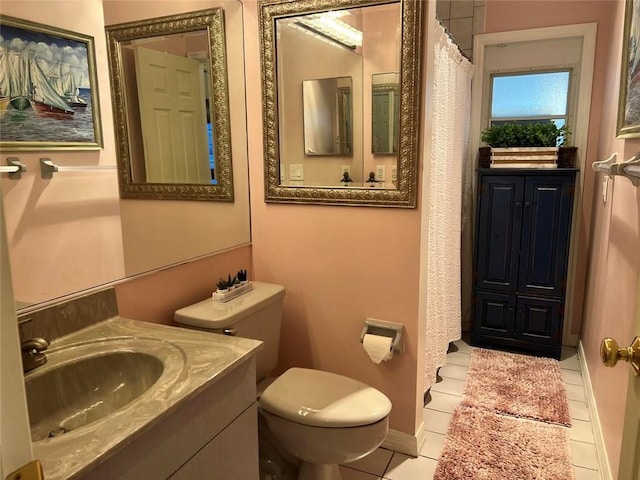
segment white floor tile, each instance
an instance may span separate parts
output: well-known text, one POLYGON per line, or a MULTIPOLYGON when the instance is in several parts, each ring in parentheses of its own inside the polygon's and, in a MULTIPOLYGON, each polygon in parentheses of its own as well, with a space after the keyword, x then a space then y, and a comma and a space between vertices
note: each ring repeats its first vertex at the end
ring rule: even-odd
POLYGON ((599 472, 600 471, 587 469, 579 467, 575 467, 575 480, 601 480, 601 476, 599 472))
POLYGON ((456 347, 458 348, 458 352, 461 353, 471 353, 474 347, 470 346, 466 341, 462 340, 458 340, 453 342, 456 347))
POLYGON ((579 371, 580 369, 579 363, 575 347, 569 347, 563 346, 562 349, 560 364, 561 368, 564 369, 579 371))
POLYGON ((571 441, 572 465, 595 470, 599 468, 598 458, 595 445, 589 443, 585 443, 577 441, 571 441))
POLYGON ((466 381, 467 376, 468 372, 468 367, 452 364, 447 364, 439 369, 438 373, 440 377, 447 378, 451 378, 466 381))
POLYGON ((593 444, 595 443, 595 439, 593 433, 591 422, 584 421, 578 420, 572 420, 572 426, 570 429, 570 439, 578 441, 593 444))
POLYGON ((438 392, 453 395, 461 396, 464 390, 465 381, 444 377, 442 381, 436 383, 431 386, 431 392, 438 392))
POLYGON ((425 441, 420 451, 419 455, 426 457, 436 460, 438 460, 441 453, 445 436, 446 435, 427 431, 425 435, 425 441))
POLYGON ((344 466, 357 470, 379 476, 383 475, 392 457, 394 452, 383 448, 379 448, 367 456, 357 461, 346 464, 344 466))
POLYGON ((425 406, 426 410, 427 409, 435 410, 447 413, 453 413, 456 407, 460 404, 462 397, 457 395, 453 395, 435 391, 432 390, 430 393, 431 399, 425 406))
POLYGON ((562 375, 566 384, 577 385, 583 386, 584 385, 581 373, 578 371, 565 369, 561 369, 562 375))
POLYGON ((573 400, 568 400, 570 416, 573 419, 586 421, 590 421, 590 415, 588 407, 586 403, 573 400))
POLYGON ((380 480, 381 477, 349 468, 341 465, 340 469, 342 480, 380 480))
POLYGON ((586 402, 586 398, 583 386, 577 385, 565 384, 568 400, 574 400, 582 402, 586 402))
POLYGON ((451 418, 452 414, 435 411, 433 410, 423 409, 423 415, 425 430, 429 432, 439 433, 445 435, 447 432, 448 425, 451 418))
POLYGON ((432 480, 437 465, 437 461, 429 458, 423 457, 414 458, 399 453, 395 453, 388 469, 384 476, 385 479, 396 480, 432 480))
POLYGON ((470 361, 470 356, 468 353, 455 352, 447 354, 446 360, 447 358, 447 364, 451 364, 464 366, 468 366, 470 361))

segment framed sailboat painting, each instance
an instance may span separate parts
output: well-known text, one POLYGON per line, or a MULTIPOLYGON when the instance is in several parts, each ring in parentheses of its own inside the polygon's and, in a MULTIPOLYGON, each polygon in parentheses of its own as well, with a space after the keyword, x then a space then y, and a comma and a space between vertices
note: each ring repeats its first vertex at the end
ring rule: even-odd
POLYGON ((618 113, 617 134, 618 138, 640 138, 640 0, 626 0, 625 5, 624 33, 623 40, 622 68, 620 82, 620 95, 618 113))
POLYGON ((0 14, 0 151, 35 150, 46 150, 99 149, 103 147, 93 37, 7 16, 0 14))

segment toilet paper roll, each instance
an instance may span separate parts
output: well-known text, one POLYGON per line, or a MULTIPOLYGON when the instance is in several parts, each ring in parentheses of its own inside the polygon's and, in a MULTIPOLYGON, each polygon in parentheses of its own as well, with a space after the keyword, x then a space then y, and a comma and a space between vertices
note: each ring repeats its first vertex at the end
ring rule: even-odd
POLYGON ((392 338, 384 336, 369 334, 364 334, 363 344, 364 348, 370 358, 374 363, 379 364, 383 361, 390 360, 393 356, 392 344, 393 340, 392 338))

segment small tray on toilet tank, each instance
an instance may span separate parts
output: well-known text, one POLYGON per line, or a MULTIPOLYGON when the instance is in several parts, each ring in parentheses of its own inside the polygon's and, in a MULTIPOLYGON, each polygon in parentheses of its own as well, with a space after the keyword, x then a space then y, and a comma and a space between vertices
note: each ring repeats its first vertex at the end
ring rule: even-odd
POLYGON ((212 294, 213 301, 222 303, 227 302, 239 296, 252 290, 253 288, 251 281, 246 283, 236 286, 232 289, 224 293, 220 293, 217 291, 212 294))

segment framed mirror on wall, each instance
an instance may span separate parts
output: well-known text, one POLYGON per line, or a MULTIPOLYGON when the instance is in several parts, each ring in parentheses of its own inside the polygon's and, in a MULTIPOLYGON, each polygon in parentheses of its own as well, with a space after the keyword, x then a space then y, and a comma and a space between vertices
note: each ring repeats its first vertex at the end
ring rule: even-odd
POLYGON ((420 98, 420 81, 423 4, 418 0, 261 0, 259 4, 259 14, 263 84, 263 120, 265 164, 265 201, 272 202, 384 206, 414 208, 416 203, 420 98))
MULTIPOLYGON (((116 170, 67 172, 55 174, 52 180, 41 178, 38 152, 20 154, 20 159, 29 167, 18 182, 4 174, 1 179, 16 307, 21 315, 67 298, 118 282, 194 261, 226 262, 228 257, 239 255, 244 258, 251 239, 249 203, 242 7, 240 1, 212 0, 212 7, 224 7, 227 69, 233 158, 233 201, 151 201, 121 200, 116 170)), ((156 17, 178 16, 191 10, 200 3, 177 0, 162 2, 132 2, 97 0, 106 15, 95 16, 96 1, 88 1, 71 5, 51 5, 43 7, 47 15, 65 17, 73 15, 83 19, 83 31, 98 39, 105 34, 105 23, 118 24, 134 21, 156 24, 156 17)), ((109 162, 117 155, 117 144, 106 141, 104 150, 92 152, 65 152, 59 159, 62 165, 80 165, 109 162)), ((3 12, 25 18, 30 7, 20 0, 3 1, 3 12)), ((101 122, 106 138, 114 138, 114 123, 103 107, 101 122)), ((108 63, 97 61, 97 78, 109 78, 108 63)), ((100 99, 110 98, 109 81, 99 83, 100 99)), ((96 53, 99 58, 107 58, 104 44, 96 53)))
POLYGON ((114 25, 106 26, 117 142, 120 192, 122 198, 233 201, 233 184, 224 22, 224 10, 220 7, 207 10, 114 25))

